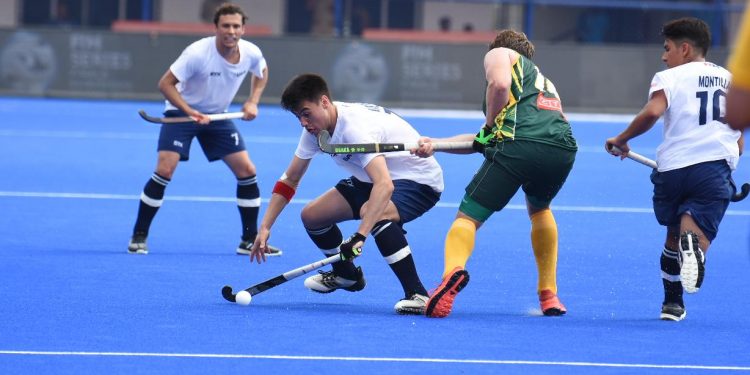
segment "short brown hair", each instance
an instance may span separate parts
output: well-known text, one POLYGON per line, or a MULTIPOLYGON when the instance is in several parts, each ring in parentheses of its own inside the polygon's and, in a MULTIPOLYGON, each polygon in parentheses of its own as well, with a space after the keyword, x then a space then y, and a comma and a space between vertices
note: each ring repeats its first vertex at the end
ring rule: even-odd
POLYGON ((224 15, 238 14, 242 16, 242 22, 243 26, 246 23, 247 17, 241 8, 237 5, 230 3, 223 3, 216 9, 213 20, 215 25, 218 26, 219 18, 224 15))
POLYGON ((709 27, 705 22, 697 18, 680 18, 666 23, 663 27, 661 33, 665 38, 677 42, 687 42, 691 44, 696 48, 699 49, 704 57, 707 55, 711 41, 711 36, 709 27))
POLYGON ((490 50, 501 47, 511 49, 530 59, 533 57, 535 51, 534 46, 528 39, 525 33, 507 29, 499 32, 493 42, 490 43, 489 48, 490 50))

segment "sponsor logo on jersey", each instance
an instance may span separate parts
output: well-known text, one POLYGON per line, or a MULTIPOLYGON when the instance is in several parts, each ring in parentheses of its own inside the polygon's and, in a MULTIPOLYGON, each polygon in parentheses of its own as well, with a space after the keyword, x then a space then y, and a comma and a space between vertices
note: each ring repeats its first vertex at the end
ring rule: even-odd
POLYGON ((558 111, 562 112, 562 108, 560 100, 556 98, 548 98, 544 96, 542 92, 539 92, 537 99, 537 107, 541 109, 549 110, 558 111))
POLYGON ((217 76, 221 76, 221 72, 211 72, 208 74, 212 77, 217 76))

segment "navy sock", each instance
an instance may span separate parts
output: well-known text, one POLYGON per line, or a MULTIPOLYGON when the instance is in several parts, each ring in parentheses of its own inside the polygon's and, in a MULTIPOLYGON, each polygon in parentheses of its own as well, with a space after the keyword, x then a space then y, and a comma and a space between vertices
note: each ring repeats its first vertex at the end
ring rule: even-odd
POLYGON ((404 234, 401 228, 397 224, 390 220, 382 220, 375 225, 371 232, 382 255, 400 282, 407 298, 416 293, 427 296, 428 294, 418 275, 411 251, 404 234))
POLYGON ((257 221, 260 203, 260 196, 256 176, 251 176, 246 178, 237 180, 237 187, 236 194, 238 207, 241 219, 242 229, 242 241, 248 241, 253 240, 257 234, 257 221))
POLYGON ((669 249, 665 247, 661 255, 660 260, 662 278, 665 296, 664 299, 664 303, 676 303, 683 307, 684 307, 683 298, 683 288, 680 279, 680 265, 678 259, 678 255, 677 251, 669 249))
POLYGON ((170 180, 154 173, 145 185, 141 195, 136 223, 132 232, 140 232, 147 235, 152 221, 161 205, 162 205, 165 189, 170 180))
MULTIPOLYGON (((328 257, 339 253, 339 247, 343 241, 343 236, 339 228, 336 224, 327 227, 315 229, 306 229, 307 232, 314 244, 328 257)), ((333 270, 336 275, 351 280, 357 279, 356 268, 352 262, 348 261, 340 261, 332 264, 333 270)))

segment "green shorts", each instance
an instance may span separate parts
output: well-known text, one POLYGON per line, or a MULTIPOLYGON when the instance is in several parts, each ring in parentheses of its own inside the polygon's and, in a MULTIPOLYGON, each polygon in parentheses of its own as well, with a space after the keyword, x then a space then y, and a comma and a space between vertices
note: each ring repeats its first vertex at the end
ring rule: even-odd
POLYGON ((562 187, 574 163, 576 151, 537 142, 525 141, 508 141, 486 148, 484 153, 485 161, 466 188, 466 193, 459 208, 461 212, 480 222, 486 221, 492 213, 502 210, 521 187, 532 206, 546 209, 562 187))

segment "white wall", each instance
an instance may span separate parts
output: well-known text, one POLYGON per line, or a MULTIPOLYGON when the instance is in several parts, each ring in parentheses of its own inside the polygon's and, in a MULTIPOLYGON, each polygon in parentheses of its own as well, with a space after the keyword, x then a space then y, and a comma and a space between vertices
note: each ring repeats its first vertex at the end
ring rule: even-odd
MULTIPOLYGON (((232 2, 240 6, 244 10, 248 17, 247 25, 266 25, 270 26, 274 34, 280 34, 283 32, 285 7, 285 1, 275 0, 234 0, 232 2)), ((200 16, 203 0, 161 0, 160 20, 164 22, 201 22, 200 16)))
POLYGON ((17 26, 17 21, 19 9, 19 0, 0 0, 0 27, 4 28, 8 27, 11 28, 17 26))

